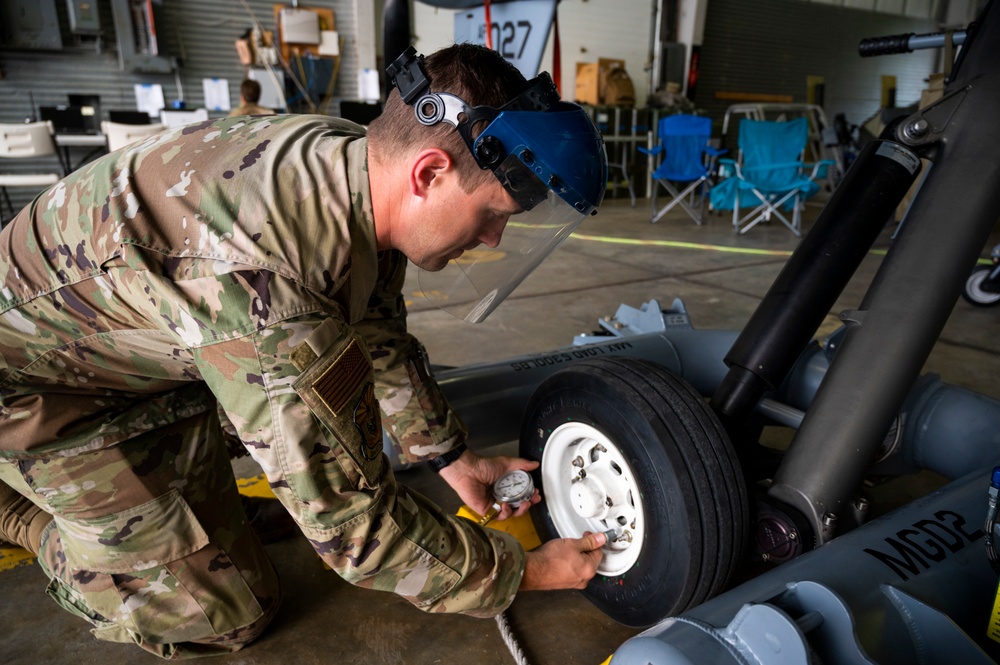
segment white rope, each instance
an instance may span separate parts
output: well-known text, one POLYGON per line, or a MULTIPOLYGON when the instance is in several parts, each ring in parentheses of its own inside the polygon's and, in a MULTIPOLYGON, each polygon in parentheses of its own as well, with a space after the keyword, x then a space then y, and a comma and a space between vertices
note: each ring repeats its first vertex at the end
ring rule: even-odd
POLYGON ((496 615, 495 619, 499 629, 502 638, 509 651, 517 664, 518 665, 529 665, 527 660, 511 629, 507 619, 506 612, 496 615))

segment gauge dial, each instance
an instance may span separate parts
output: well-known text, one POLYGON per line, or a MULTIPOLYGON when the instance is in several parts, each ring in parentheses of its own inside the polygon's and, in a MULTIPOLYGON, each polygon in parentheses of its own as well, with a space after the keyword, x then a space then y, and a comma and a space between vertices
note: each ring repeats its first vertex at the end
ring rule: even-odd
POLYGON ((534 488, 531 476, 524 470, 514 470, 504 474, 493 484, 493 492, 496 499, 501 502, 510 504, 515 508, 521 503, 530 499, 534 492, 534 488))

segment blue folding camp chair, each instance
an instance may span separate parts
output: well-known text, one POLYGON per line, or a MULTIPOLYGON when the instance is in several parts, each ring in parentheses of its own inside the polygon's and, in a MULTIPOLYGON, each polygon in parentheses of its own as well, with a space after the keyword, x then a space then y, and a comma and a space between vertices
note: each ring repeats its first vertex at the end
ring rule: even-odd
POLYGON ((648 155, 661 155, 660 163, 651 175, 655 181, 652 194, 651 223, 656 223, 675 206, 680 205, 697 224, 701 225, 704 212, 704 197, 709 188, 702 186, 708 184, 714 169, 716 158, 727 151, 712 148, 708 143, 711 133, 712 120, 706 117, 678 114, 662 118, 658 124, 659 145, 651 149, 637 148, 641 152, 648 155), (657 194, 661 184, 673 199, 657 212, 657 194), (686 199, 699 188, 700 209, 696 211, 686 199), (682 190, 677 186, 686 184, 682 190))
POLYGON ((811 165, 809 172, 802 158, 808 139, 808 119, 803 117, 785 122, 741 120, 739 130, 740 161, 721 160, 720 170, 733 172, 733 176, 715 185, 710 194, 712 208, 719 210, 733 209, 733 225, 741 235, 754 226, 773 217, 777 218, 797 236, 801 236, 801 211, 805 200, 814 195, 821 187, 814 181, 835 163, 830 160, 822 160, 811 165), (750 212, 741 216, 740 207, 753 207, 750 212), (782 207, 786 212, 791 211, 791 221, 782 212, 782 207))

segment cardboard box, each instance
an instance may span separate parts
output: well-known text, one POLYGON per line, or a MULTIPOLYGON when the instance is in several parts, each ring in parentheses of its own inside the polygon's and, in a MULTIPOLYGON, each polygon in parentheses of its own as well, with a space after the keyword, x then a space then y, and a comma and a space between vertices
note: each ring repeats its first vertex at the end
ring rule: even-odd
POLYGON ((598 63, 577 63, 576 68, 576 80, 574 100, 578 103, 583 104, 596 105, 600 105, 598 67, 598 63))
POLYGON ((600 58, 597 63, 576 63, 576 83, 574 100, 580 104, 599 105, 604 104, 606 100, 608 75, 616 68, 625 69, 625 60, 600 58))
POLYGON ((608 76, 612 70, 617 68, 625 70, 625 60, 600 58, 598 61, 598 96, 602 104, 606 102, 608 76))

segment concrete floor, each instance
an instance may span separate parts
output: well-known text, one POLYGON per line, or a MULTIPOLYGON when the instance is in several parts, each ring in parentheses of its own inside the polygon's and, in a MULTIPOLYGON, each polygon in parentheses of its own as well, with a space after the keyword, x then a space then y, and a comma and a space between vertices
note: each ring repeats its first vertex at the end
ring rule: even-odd
MULTIPOLYGON (((727 217, 712 217, 700 228, 677 212, 650 226, 647 200, 633 210, 623 198, 607 202, 597 216, 591 218, 484 323, 476 326, 456 321, 414 297, 409 316, 410 329, 424 341, 435 364, 457 366, 549 350, 571 344, 574 335, 595 329, 598 318, 612 314, 622 302, 636 307, 654 297, 667 307, 674 297, 683 297, 695 327, 737 330, 747 321, 798 240, 779 224, 757 227, 745 236, 735 236, 727 217)), ((514 663, 492 622, 457 616, 427 616, 391 594, 357 590, 326 570, 301 536, 268 547, 282 578, 285 597, 275 622, 261 640, 239 653, 213 660, 219 663, 252 665, 331 663, 514 663)), ((138 663, 160 662, 131 646, 94 641, 82 622, 58 610, 44 594, 45 579, 33 564, 4 569, 0 558, 0 663, 12 665, 138 663)), ((511 623, 530 663, 602 663, 624 640, 638 632, 607 619, 577 592, 538 592, 519 595, 509 611, 511 623)), ((1000 337, 996 333, 1000 308, 975 308, 960 300, 925 368, 948 381, 1000 399, 1000 337)), ((823 326, 823 334, 838 326, 837 311, 858 304, 882 257, 870 254, 823 326)), ((458 507, 446 485, 423 468, 401 472, 400 478, 450 509, 458 507)), ((936 481, 922 477, 897 479, 892 485, 895 501, 905 501, 926 492, 936 481)), ((811 206, 806 213, 806 228, 819 210, 811 206)), ((878 245, 888 247, 888 233, 878 245)))

